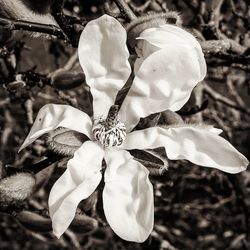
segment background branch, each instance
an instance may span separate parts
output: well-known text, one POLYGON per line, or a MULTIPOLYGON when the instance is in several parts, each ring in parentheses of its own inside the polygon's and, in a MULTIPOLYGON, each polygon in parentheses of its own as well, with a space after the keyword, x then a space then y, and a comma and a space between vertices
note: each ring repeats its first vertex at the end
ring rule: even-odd
POLYGON ((0 17, 0 27, 1 25, 4 29, 11 30, 16 30, 25 31, 36 32, 51 35, 68 42, 69 41, 65 34, 64 33, 60 28, 53 25, 49 25, 31 22, 19 20, 13 20, 6 18, 4 18, 0 17))

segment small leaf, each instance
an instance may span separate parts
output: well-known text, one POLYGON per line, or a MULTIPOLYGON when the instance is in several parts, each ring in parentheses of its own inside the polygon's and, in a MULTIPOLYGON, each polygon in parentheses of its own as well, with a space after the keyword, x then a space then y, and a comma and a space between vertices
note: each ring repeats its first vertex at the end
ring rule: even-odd
POLYGON ((159 175, 163 174, 167 169, 168 171, 168 161, 167 157, 165 153, 165 149, 163 148, 157 148, 159 149, 149 150, 132 150, 128 151, 134 156, 134 159, 138 161, 148 169, 152 175, 159 175))
POLYGON ((185 104, 178 112, 180 114, 184 114, 190 111, 190 109, 194 107, 195 105, 196 107, 196 97, 194 91, 192 91, 190 96, 188 100, 185 104))
POLYGON ((95 192, 86 199, 82 201, 80 206, 81 210, 86 211, 84 212, 91 210, 96 203, 97 201, 97 192, 95 192))
POLYGON ((40 171, 36 174, 35 173, 36 184, 35 189, 36 191, 40 189, 43 185, 44 186, 53 172, 54 170, 54 166, 48 166, 48 167, 40 171))
POLYGON ((152 114, 144 118, 141 118, 139 122, 136 127, 136 131, 138 129, 145 129, 150 127, 154 127, 158 124, 160 117, 160 113, 154 113, 156 114, 152 114))
POLYGON ((202 105, 197 105, 196 97, 195 96, 194 91, 193 91, 188 101, 177 113, 180 115, 188 116, 191 115, 195 114, 202 111, 208 107, 208 100, 204 100, 201 104, 202 105))

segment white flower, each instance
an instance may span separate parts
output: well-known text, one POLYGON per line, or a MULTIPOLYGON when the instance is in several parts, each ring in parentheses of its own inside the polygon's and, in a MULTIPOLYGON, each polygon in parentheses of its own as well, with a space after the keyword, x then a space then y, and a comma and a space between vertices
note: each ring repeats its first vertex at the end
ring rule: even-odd
POLYGON ((51 104, 45 105, 39 112, 31 130, 20 150, 29 145, 43 134, 58 127, 65 127, 87 135, 90 140, 85 142, 74 154, 73 158, 68 161, 67 169, 54 185, 49 195, 49 210, 55 235, 59 237, 64 233, 73 219, 79 202, 92 194, 100 182, 102 177, 101 170, 103 158, 107 166, 104 176, 105 186, 103 192, 103 205, 107 221, 116 234, 128 241, 142 242, 146 240, 153 228, 154 213, 153 204, 153 189, 148 177, 149 171, 141 164, 133 159, 127 150, 134 149, 152 149, 164 146, 169 160, 186 159, 201 166, 212 167, 231 173, 237 173, 246 169, 249 161, 228 142, 212 130, 197 126, 192 127, 187 125, 165 128, 155 127, 131 132, 140 119, 154 113, 169 109, 174 111, 180 109, 188 99, 193 88, 204 76, 201 72, 201 67, 206 68, 204 60, 198 61, 203 56, 199 45, 197 50, 188 49, 184 44, 171 46, 171 50, 165 49, 156 52, 144 60, 134 79, 132 86, 119 111, 119 120, 117 120, 117 107, 113 106, 117 94, 129 77, 131 72, 128 60, 129 55, 126 45, 126 32, 119 22, 111 17, 105 15, 88 23, 81 35, 79 46, 79 55, 80 63, 85 73, 87 82, 90 87, 93 98, 94 124, 87 114, 70 106, 51 104), (123 130, 125 125, 127 136, 123 130))

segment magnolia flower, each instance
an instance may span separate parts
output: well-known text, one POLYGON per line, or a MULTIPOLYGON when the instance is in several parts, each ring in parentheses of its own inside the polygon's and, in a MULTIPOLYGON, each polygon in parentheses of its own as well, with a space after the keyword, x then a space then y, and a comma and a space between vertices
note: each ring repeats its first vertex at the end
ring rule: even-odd
POLYGON ((88 23, 81 35, 79 45, 79 59, 93 97, 93 120, 85 113, 72 107, 65 105, 48 104, 41 108, 28 136, 24 142, 20 150, 32 143, 43 134, 60 127, 64 127, 84 134, 89 138, 74 154, 73 158, 68 161, 66 171, 55 183, 49 195, 49 211, 52 222, 54 234, 59 238, 69 226, 74 217, 79 202, 89 197, 97 187, 102 178, 101 170, 103 158, 107 166, 104 175, 103 205, 106 218, 113 231, 122 238, 129 241, 144 242, 152 231, 154 218, 153 199, 153 189, 149 179, 149 171, 140 163, 133 158, 127 150, 136 149, 152 149, 164 146, 169 160, 187 159, 197 165, 216 168, 231 173, 237 173, 246 169, 249 161, 228 142, 212 130, 199 126, 182 125, 165 128, 155 127, 137 131, 132 131, 140 118, 168 109, 175 111, 181 108, 188 99, 192 90, 197 83, 203 79, 206 66, 199 44, 195 47, 189 46, 189 40, 185 41, 185 36, 182 44, 171 44, 171 50, 167 49, 156 52, 144 60, 134 79, 133 83, 120 109, 114 104, 117 93, 128 79, 131 72, 128 60, 129 54, 126 45, 126 32, 119 22, 111 17, 105 15, 88 23))

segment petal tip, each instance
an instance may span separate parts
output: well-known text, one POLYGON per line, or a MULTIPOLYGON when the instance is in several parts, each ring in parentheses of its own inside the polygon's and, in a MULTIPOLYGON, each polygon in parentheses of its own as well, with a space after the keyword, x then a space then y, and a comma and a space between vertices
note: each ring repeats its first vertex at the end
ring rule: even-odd
POLYGON ((241 166, 236 167, 229 171, 230 170, 226 171, 224 172, 228 172, 230 174, 237 174, 239 173, 247 170, 249 163, 247 159, 245 159, 247 158, 243 159, 241 166))
POLYGON ((130 235, 126 235, 124 238, 124 234, 122 237, 120 236, 122 238, 128 241, 139 243, 142 243, 146 241, 149 237, 152 232, 153 229, 149 230, 145 230, 145 229, 143 230, 139 229, 137 235, 135 232, 134 234, 129 236, 130 235))
POLYGON ((245 156, 244 159, 244 168, 243 166, 244 170, 248 170, 247 169, 249 165, 249 162, 247 158, 245 156))
POLYGON ((59 232, 55 230, 53 230, 53 234, 55 235, 57 239, 61 239, 59 238, 61 237, 63 233, 59 232))
POLYGON ((27 142, 25 140, 24 142, 19 149, 18 152, 19 153, 27 146, 27 142))

